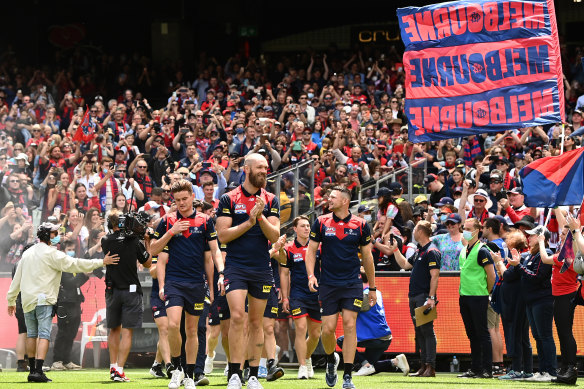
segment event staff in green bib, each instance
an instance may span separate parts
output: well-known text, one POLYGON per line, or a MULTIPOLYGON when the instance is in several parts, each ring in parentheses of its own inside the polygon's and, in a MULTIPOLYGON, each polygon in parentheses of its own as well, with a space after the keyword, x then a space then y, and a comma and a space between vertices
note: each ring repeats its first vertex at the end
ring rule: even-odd
POLYGON ((491 378, 492 348, 487 322, 487 310, 489 303, 489 295, 493 287, 495 280, 494 262, 487 247, 479 241, 482 226, 477 218, 471 218, 464 221, 463 240, 464 247, 460 254, 460 272, 459 305, 466 332, 470 342, 472 362, 470 370, 460 375, 459 378, 491 378))

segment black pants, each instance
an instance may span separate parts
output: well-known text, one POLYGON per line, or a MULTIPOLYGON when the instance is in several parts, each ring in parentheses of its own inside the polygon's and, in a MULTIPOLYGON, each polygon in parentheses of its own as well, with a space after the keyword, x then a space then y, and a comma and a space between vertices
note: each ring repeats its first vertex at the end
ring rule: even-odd
POLYGON ((574 292, 569 294, 558 296, 554 296, 554 319, 560 344, 560 348, 563 366, 576 365, 577 344, 573 335, 573 326, 575 307, 574 298, 577 292, 574 292))
MULTIPOLYGON (((432 321, 416 328, 415 311, 414 309, 424 305, 427 296, 423 294, 413 297, 409 298, 409 305, 411 317, 415 328, 415 336, 416 348, 420 349, 421 364, 427 363, 435 367, 436 357, 436 338, 432 321)), ((485 320, 486 318, 486 309, 485 311, 485 320)))
POLYGON ((470 342, 472 363, 471 366, 472 371, 478 374, 484 371, 490 373, 492 368, 492 348, 490 335, 488 331, 487 312, 489 301, 488 296, 460 296, 459 299, 460 312, 463 320, 466 332, 470 342))
POLYGON ((532 349, 529 336, 529 324, 525 310, 522 306, 513 311, 509 310, 505 310, 501 317, 503 325, 506 348, 507 348, 507 355, 512 359, 512 370, 518 372, 533 373, 533 362, 532 349))
POLYGON ((72 361, 70 357, 74 340, 77 334, 81 319, 81 307, 79 303, 60 303, 57 308, 57 319, 58 329, 55 341, 53 357, 53 361, 62 361, 64 365, 72 361))
MULTIPOLYGON (((373 365, 373 364, 377 363, 383 354, 387 349, 391 343, 391 339, 386 340, 378 339, 371 339, 369 340, 359 341, 356 347, 365 348, 365 352, 360 352, 356 350, 354 361, 355 365, 359 364, 363 364, 364 361, 366 361, 373 365)), ((342 349, 343 344, 344 340, 344 336, 340 336, 337 340, 338 346, 342 349)))

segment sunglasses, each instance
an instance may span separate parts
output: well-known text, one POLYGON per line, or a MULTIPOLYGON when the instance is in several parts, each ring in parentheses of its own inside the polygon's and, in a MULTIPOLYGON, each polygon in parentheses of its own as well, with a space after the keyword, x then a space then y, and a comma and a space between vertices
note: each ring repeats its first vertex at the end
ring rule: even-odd
POLYGON ((170 193, 171 191, 167 189, 168 190, 164 190, 164 193, 170 193))
POLYGON ((185 138, 192 138, 195 136, 193 135, 186 135, 185 138))
POLYGON ((482 203, 486 201, 487 200, 481 199, 474 199, 474 202, 477 203, 482 203))
POLYGON ((141 169, 145 169, 148 167, 146 166, 137 166, 137 168, 141 169))
POLYGON ((19 180, 9 180, 10 183, 19 183, 19 180))

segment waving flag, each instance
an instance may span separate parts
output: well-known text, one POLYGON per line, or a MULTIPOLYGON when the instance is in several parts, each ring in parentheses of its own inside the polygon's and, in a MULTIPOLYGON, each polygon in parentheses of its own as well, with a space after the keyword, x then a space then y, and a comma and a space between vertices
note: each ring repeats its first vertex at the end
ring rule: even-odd
POLYGON ((88 143, 94 138, 95 134, 95 123, 91 122, 89 115, 89 109, 87 108, 82 121, 78 127, 74 135, 73 140, 77 142, 81 142, 88 143))
POLYGON ((575 256, 573 248, 573 238, 571 233, 572 232, 568 233, 564 243, 563 244, 558 255, 558 262, 564 262, 561 269, 560 268, 560 273, 564 273, 570 267, 574 260, 575 256))
POLYGON ((409 138, 413 143, 466 136, 564 121, 563 78, 555 13, 553 0, 478 0, 474 1, 456 1, 422 7, 407 7, 396 10, 406 51, 403 57, 406 80, 406 93, 405 112, 409 121, 409 138))
POLYGON ((583 156, 584 148, 578 148, 558 156, 542 158, 535 161, 524 167, 519 173, 523 183, 523 192, 525 195, 525 205, 529 207, 554 207, 564 205, 581 205, 584 192, 584 158, 583 156))

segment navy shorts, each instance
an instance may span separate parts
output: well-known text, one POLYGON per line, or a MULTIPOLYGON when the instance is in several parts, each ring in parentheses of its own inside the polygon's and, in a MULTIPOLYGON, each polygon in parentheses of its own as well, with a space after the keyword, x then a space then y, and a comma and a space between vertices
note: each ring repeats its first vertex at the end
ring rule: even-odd
POLYGON ((221 321, 230 319, 230 312, 226 297, 226 296, 217 295, 215 298, 209 309, 209 326, 219 325, 221 321))
POLYGON ((143 319, 143 304, 142 295, 137 292, 131 292, 127 289, 113 289, 106 293, 106 328, 118 328, 120 325, 124 328, 141 328, 143 319))
POLYGON ((226 267, 224 271, 224 279, 226 294, 234 290, 247 290, 251 296, 257 299, 267 300, 270 296, 271 291, 273 288, 273 275, 271 274, 271 270, 262 271, 260 272, 231 267, 226 267))
POLYGON ((272 290, 268 299, 264 313, 264 317, 266 318, 273 319, 277 319, 278 317, 279 310, 278 301, 278 295, 275 287, 272 287, 272 290))
POLYGON ((344 309, 356 312, 360 312, 363 301, 363 288, 361 283, 347 286, 334 286, 320 285, 319 290, 319 300, 322 316, 327 316, 339 313, 344 309))
POLYGON ((167 281, 164 287, 165 297, 165 305, 166 309, 176 306, 184 307, 185 312, 193 316, 200 316, 203 311, 206 292, 205 283, 193 283, 173 281, 167 281))
POLYGON ((165 317, 167 316, 165 302, 160 299, 158 295, 154 296, 155 295, 151 295, 150 302, 152 311, 153 319, 155 320, 161 317, 165 317))
POLYGON ((286 321, 291 317, 290 313, 284 312, 282 303, 279 303, 278 306, 278 311, 277 320, 282 321, 286 321))
POLYGON ((290 299, 289 303, 291 312, 293 319, 298 319, 302 317, 307 317, 314 321, 319 323, 322 322, 319 302, 317 300, 297 299, 290 299))

